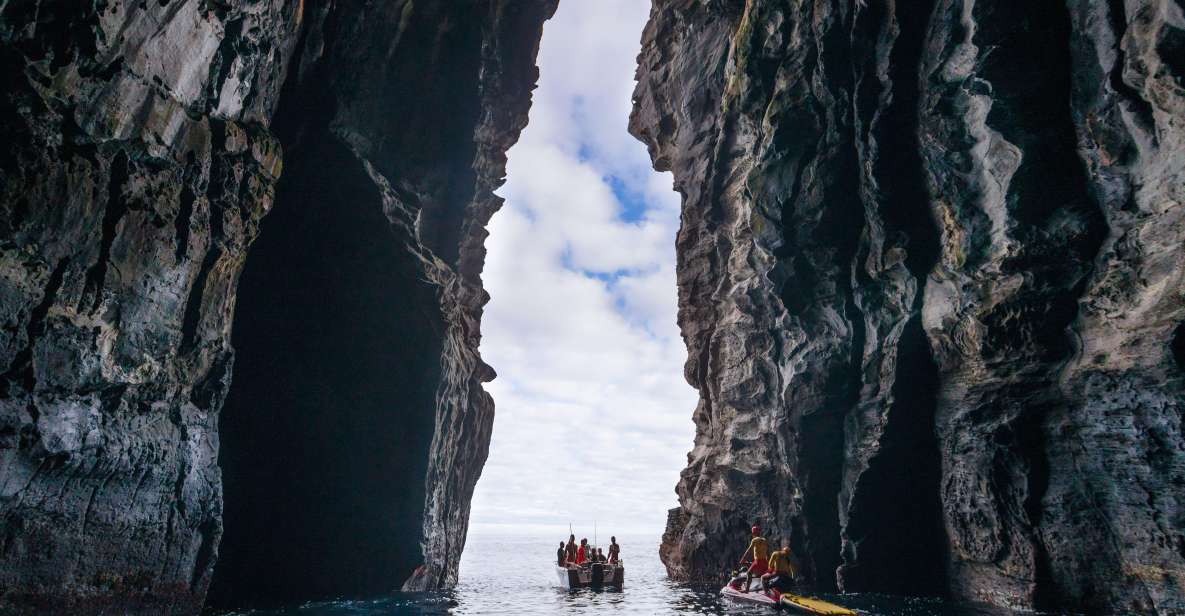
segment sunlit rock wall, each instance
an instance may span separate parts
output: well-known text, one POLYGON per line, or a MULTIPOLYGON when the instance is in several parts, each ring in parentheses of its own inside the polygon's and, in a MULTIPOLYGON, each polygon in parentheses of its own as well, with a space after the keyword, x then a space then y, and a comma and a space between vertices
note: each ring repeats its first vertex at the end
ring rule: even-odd
POLYGON ((657 169, 671 169, 683 201, 683 225, 678 237, 679 322, 689 349, 686 377, 700 392, 696 443, 677 489, 681 506, 671 512, 661 554, 673 577, 712 580, 738 556, 752 522, 793 543, 819 587, 953 596, 1028 609, 1185 611, 1185 445, 1181 418, 1185 401, 1185 155, 1181 152, 1185 120, 1185 19, 1174 1, 1054 2, 952 0, 819 2, 657 0, 644 36, 631 130, 649 146, 657 169))
POLYGON ((3 150, 0 175, 0 296, 4 325, 0 332, 4 369, 0 391, 0 520, 0 605, 64 611, 102 608, 195 611, 201 606, 221 534, 217 415, 231 374, 230 326, 236 280, 248 247, 273 200, 273 188, 281 170, 281 148, 266 126, 282 81, 293 16, 283 2, 254 3, 249 10, 206 8, 206 3, 112 3, 101 9, 86 3, 9 2, 0 15, 0 54, 6 85, 0 104, 3 150))
MULTIPOLYGON (((234 373, 230 340, 238 279, 265 212, 299 204, 274 202, 284 146, 296 143, 305 124, 316 138, 334 138, 370 185, 398 250, 419 264, 423 318, 436 322, 437 355, 404 358, 432 369, 431 396, 419 411, 431 427, 424 443, 395 443, 427 452, 417 474, 389 478, 382 488, 422 500, 422 517, 399 539, 421 547, 405 573, 424 565, 411 584, 418 589, 454 583, 472 489, 488 446, 492 404, 479 383, 493 375, 477 355, 484 225, 499 203, 490 192, 501 180, 505 151, 525 124, 541 22, 554 10, 554 0, 357 3, 284 1, 60 2, 0 2, 0 61, 6 81, 0 100, 0 492, 0 612, 196 613, 201 607, 216 563, 224 527, 219 454, 219 413, 234 373), (282 135, 272 124, 278 108, 301 106, 283 97, 314 97, 332 104, 328 116, 291 119, 282 135), (445 114, 433 107, 454 94, 465 113, 445 114), (430 77, 439 65, 454 66, 443 90, 430 77), (462 61, 448 57, 456 47, 468 54, 462 61), (420 44, 438 39, 462 45, 420 44)), ((374 416, 375 434, 396 417, 374 416)), ((387 589, 400 586, 400 572, 393 569, 387 589)))

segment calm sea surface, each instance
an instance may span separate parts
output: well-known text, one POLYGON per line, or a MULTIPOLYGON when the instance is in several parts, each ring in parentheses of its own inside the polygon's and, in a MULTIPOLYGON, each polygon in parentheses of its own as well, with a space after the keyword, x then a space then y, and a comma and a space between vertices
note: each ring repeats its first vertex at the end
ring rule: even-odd
MULTIPOLYGON (((734 604, 717 596, 720 586, 705 587, 675 583, 668 580, 657 554, 658 538, 618 536, 626 569, 625 590, 596 592, 587 590, 567 591, 556 587, 552 562, 560 537, 537 537, 477 535, 469 538, 460 566, 460 584, 454 591, 438 593, 396 593, 389 597, 377 600, 320 602, 279 610, 240 612, 236 614, 255 616, 331 616, 362 615, 371 616, 486 615, 614 614, 619 615, 683 614, 759 615, 780 613, 768 607, 734 604)), ((823 596, 829 600, 876 615, 908 616, 1001 615, 1009 612, 942 602, 871 595, 823 596)))

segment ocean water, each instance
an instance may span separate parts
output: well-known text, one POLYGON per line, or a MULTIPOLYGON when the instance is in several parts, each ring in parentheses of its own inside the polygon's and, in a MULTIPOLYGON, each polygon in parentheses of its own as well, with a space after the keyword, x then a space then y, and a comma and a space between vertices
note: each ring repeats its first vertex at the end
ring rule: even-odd
MULTIPOLYGON (((755 615, 780 613, 770 607, 733 603, 717 595, 722 584, 705 586, 683 584, 669 581, 657 554, 658 538, 653 536, 618 536, 626 569, 624 591, 563 590, 556 585, 553 561, 561 537, 475 535, 469 538, 460 566, 460 583, 454 591, 434 593, 396 593, 381 599, 319 602, 277 610, 235 612, 243 616, 416 616, 461 615, 660 615, 664 614, 755 615)), ((859 594, 855 595, 820 595, 825 599, 878 616, 997 616, 1011 612, 979 606, 960 605, 934 600, 859 594)))

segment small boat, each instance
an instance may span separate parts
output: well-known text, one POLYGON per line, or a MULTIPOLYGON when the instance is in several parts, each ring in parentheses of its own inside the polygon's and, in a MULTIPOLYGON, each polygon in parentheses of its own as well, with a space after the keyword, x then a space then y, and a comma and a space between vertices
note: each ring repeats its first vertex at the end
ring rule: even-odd
POLYGON ((620 563, 614 564, 597 562, 578 566, 566 567, 554 566, 560 586, 568 589, 587 588, 598 589, 608 587, 624 589, 624 565, 620 563))
POLYGON ((747 592, 742 592, 730 584, 726 584, 719 593, 730 600, 770 606, 776 608, 782 608, 796 613, 826 616, 855 616, 859 613, 854 610, 830 603, 822 600, 789 593, 778 593, 774 591, 765 592, 758 586, 747 592))

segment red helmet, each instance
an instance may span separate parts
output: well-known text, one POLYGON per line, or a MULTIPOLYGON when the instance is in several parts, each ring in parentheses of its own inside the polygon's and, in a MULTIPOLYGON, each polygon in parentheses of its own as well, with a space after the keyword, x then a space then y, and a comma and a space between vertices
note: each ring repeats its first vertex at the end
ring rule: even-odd
POLYGON ((751 530, 753 535, 758 535, 761 533, 761 529, 758 525, 754 525, 751 530))

